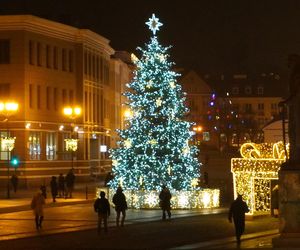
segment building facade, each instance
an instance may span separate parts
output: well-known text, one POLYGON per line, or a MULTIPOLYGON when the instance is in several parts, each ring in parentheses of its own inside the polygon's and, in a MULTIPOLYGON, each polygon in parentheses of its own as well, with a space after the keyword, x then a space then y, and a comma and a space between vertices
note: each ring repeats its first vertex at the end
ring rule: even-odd
MULTIPOLYGON (((115 51, 111 48, 107 39, 89 30, 81 29, 29 15, 19 15, 17 16, 0 16, 0 102, 14 101, 18 103, 19 108, 11 117, 4 113, 0 113, 1 121, 1 137, 15 137, 14 149, 10 152, 3 150, 0 155, 1 165, 0 178, 5 179, 9 176, 7 167, 9 159, 16 155, 21 162, 16 171, 20 179, 28 185, 32 183, 41 184, 53 175, 64 174, 72 167, 78 179, 86 179, 103 174, 110 168, 110 162, 107 150, 115 144, 116 136, 115 129, 121 127, 121 90, 124 83, 129 81, 130 69, 126 63, 117 58, 111 58, 115 51), (63 107, 80 107, 82 111, 81 115, 75 116, 63 114, 63 107), (70 138, 77 140, 77 150, 66 149, 70 138)), ((11 166, 10 171, 14 170, 11 166)))

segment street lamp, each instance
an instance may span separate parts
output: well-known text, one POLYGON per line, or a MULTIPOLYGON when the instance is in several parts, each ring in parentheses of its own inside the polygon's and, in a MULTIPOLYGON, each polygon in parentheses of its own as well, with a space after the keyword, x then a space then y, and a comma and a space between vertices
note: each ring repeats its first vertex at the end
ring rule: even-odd
POLYGON ((10 137, 9 134, 8 121, 11 116, 17 112, 18 108, 18 103, 12 102, 0 102, 0 114, 5 117, 6 127, 6 136, 2 136, 1 141, 1 151, 6 151, 7 153, 7 197, 9 200, 10 196, 10 152, 13 150, 15 142, 16 137, 10 137))
POLYGON ((63 114, 68 117, 72 121, 70 125, 71 129, 71 138, 65 139, 66 145, 66 149, 67 151, 71 151, 72 161, 72 169, 74 169, 74 161, 73 157, 75 151, 76 153, 78 146, 78 140, 77 138, 73 138, 73 132, 74 132, 76 128, 74 123, 77 117, 78 117, 81 115, 82 111, 81 107, 76 106, 74 107, 65 107, 63 110, 63 114))

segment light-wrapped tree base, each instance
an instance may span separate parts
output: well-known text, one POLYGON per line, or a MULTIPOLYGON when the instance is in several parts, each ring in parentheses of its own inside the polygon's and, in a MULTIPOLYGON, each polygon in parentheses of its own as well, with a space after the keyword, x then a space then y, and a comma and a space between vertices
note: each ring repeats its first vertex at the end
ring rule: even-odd
MULTIPOLYGON (((171 191, 172 195, 171 203, 172 209, 183 209, 206 208, 214 208, 219 207, 220 193, 220 189, 201 189, 203 190, 183 191, 171 191)), ((123 190, 126 197, 128 206, 129 208, 140 209, 155 209, 159 208, 159 191, 150 191, 142 190, 138 191, 128 190, 123 190)), ((97 188, 97 197, 99 197, 100 191, 105 191, 110 202, 111 202, 112 198, 116 191, 106 188, 97 188)))

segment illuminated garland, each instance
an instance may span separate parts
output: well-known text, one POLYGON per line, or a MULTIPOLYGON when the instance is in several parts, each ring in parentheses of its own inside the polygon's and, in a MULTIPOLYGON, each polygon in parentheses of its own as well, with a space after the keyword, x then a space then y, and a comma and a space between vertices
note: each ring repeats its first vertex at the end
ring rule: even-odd
MULTIPOLYGON (((171 191, 172 195, 171 204, 172 209, 187 209, 204 208, 208 208, 219 207, 219 199, 220 191, 217 189, 202 189, 204 190, 186 191, 171 191)), ((142 208, 155 209, 161 208, 159 206, 159 191, 145 191, 147 190, 133 191, 128 190, 124 192, 127 202, 129 208, 134 208, 138 209, 142 208)), ((108 193, 108 199, 112 205, 112 198, 115 193, 115 190, 104 188, 98 188, 96 193, 96 197, 99 197, 101 191, 108 193)))

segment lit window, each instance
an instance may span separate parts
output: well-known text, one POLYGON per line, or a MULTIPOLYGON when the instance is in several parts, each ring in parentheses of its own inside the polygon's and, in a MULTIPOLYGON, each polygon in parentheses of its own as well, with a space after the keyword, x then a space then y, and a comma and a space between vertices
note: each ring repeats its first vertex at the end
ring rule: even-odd
POLYGON ((55 160, 56 156, 56 139, 55 134, 54 132, 50 132, 46 134, 46 154, 47 160, 55 160))
POLYGON ((28 147, 29 155, 30 160, 40 160, 41 153, 40 142, 40 132, 37 132, 31 131, 28 138, 28 144, 27 142, 28 147))

